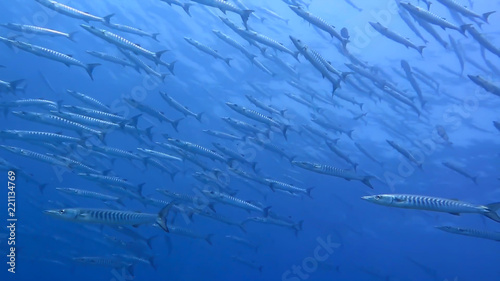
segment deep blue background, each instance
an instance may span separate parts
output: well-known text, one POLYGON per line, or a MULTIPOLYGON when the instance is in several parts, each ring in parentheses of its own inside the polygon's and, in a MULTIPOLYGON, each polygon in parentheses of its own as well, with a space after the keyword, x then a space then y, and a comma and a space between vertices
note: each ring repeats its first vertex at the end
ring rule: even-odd
MULTIPOLYGON (((459 199, 480 204, 500 201, 498 134, 491 122, 500 118, 498 114, 499 99, 474 85, 466 76, 459 77, 442 69, 440 64, 459 72, 459 64, 453 52, 445 50, 422 30, 423 35, 430 41, 422 57, 415 51, 396 44, 369 29, 368 21, 384 21, 387 26, 421 44, 396 14, 388 12, 394 1, 376 1, 355 1, 364 11, 358 12, 342 1, 314 1, 308 9, 339 28, 348 27, 351 37, 350 48, 355 55, 391 74, 397 86, 413 94, 410 84, 393 73, 403 58, 432 75, 441 85, 441 94, 422 86, 429 104, 420 118, 405 108, 402 115, 386 103, 378 103, 346 86, 339 91, 365 103, 366 122, 354 122, 349 109, 360 113, 359 108, 340 101, 344 108, 331 108, 331 121, 355 129, 353 138, 385 164, 383 168, 365 158, 344 134, 338 145, 360 164, 361 170, 377 176, 372 191, 360 183, 317 174, 293 167, 286 160, 265 151, 256 151, 261 175, 306 187, 314 187, 312 199, 292 197, 257 186, 267 197, 260 195, 236 177, 231 177, 231 187, 240 190, 238 197, 259 201, 276 212, 297 221, 304 220, 304 228, 297 237, 290 229, 253 223, 248 223, 248 233, 244 234, 237 228, 199 217, 187 227, 202 234, 215 233, 213 247, 202 241, 171 235, 173 250, 169 255, 161 230, 143 225, 138 230, 146 236, 158 235, 153 248, 160 268, 156 271, 141 264, 135 268, 136 280, 281 280, 283 273, 313 254, 318 238, 333 237, 341 246, 310 275, 311 280, 499 280, 498 242, 453 235, 436 230, 433 226, 446 224, 495 231, 500 229, 496 223, 476 215, 455 216, 417 211, 386 208, 363 202, 361 196, 378 193, 410 193, 459 199), (399 175, 398 169, 403 160, 384 140, 395 140, 418 153, 424 151, 422 144, 437 137, 434 126, 439 124, 447 129, 453 146, 436 145, 424 156, 423 171, 416 170, 393 186, 385 182, 389 174, 399 175), (442 160, 461 163, 471 174, 479 176, 478 185, 441 165, 442 160), (243 236, 261 246, 257 252, 229 241, 223 237, 229 234, 243 236), (263 273, 231 260, 234 254, 263 266, 263 273), (437 272, 433 278, 409 259, 437 272), (400 131, 407 139, 392 133, 382 121, 400 131), (295 177, 295 183, 284 175, 295 177)), ((283 91, 298 92, 284 81, 288 79, 284 74, 272 78, 251 65, 243 55, 221 41, 212 33, 212 29, 221 30, 244 45, 249 45, 215 17, 222 12, 195 4, 191 9, 192 18, 177 6, 170 7, 161 1, 109 1, 71 1, 70 6, 102 16, 115 12, 113 21, 160 33, 160 42, 120 33, 150 50, 170 49, 163 57, 166 62, 177 61, 175 76, 169 76, 164 84, 147 89, 144 96, 132 96, 160 110, 173 120, 183 116, 165 103, 158 94, 159 89, 165 91, 195 112, 205 112, 202 124, 190 117, 182 120, 177 134, 168 124, 161 124, 151 117, 141 118, 139 126, 143 128, 154 125, 155 141, 163 141, 162 133, 209 147, 214 140, 236 147, 229 142, 212 138, 203 133, 204 129, 229 130, 220 117, 229 116, 248 121, 223 104, 229 100, 252 108, 243 94, 251 94, 265 101, 244 82, 255 82, 274 97, 268 102, 279 108, 287 108, 293 126, 299 129, 301 124, 311 124, 309 110, 283 96, 283 91), (232 69, 200 52, 185 42, 185 35, 219 50, 223 56, 234 58, 232 69)), ((71 257, 108 255, 119 251, 105 244, 99 229, 57 220, 43 215, 42 210, 63 206, 105 208, 97 201, 62 196, 54 187, 73 187, 101 191, 95 184, 68 172, 59 180, 52 168, 45 164, 0 151, 0 155, 48 185, 42 196, 34 185, 19 179, 17 190, 18 227, 17 232, 17 280, 112 280, 111 268, 86 266, 72 261, 71 257)), ((91 81, 83 69, 65 66, 27 53, 14 51, 1 44, 0 49, 0 80, 27 79, 27 92, 16 97, 2 92, 1 101, 19 98, 43 98, 80 106, 78 101, 67 95, 65 89, 80 91, 116 108, 127 108, 120 99, 142 91, 146 78, 133 70, 104 62, 94 73, 95 81, 91 81), (47 78, 55 92, 51 91, 39 74, 47 78)), ((118 55, 116 48, 91 35, 78 26, 83 22, 54 13, 34 1, 0 1, 1 21, 39 25, 67 32, 78 31, 75 44, 63 38, 29 37, 18 39, 67 53, 85 62, 98 62, 84 50, 104 51, 118 55)), ((338 43, 300 19, 281 1, 247 0, 245 4, 267 19, 262 23, 251 17, 248 25, 294 50, 288 36, 296 36, 321 53, 338 69, 348 70, 343 64, 348 62, 334 46, 338 43), (288 24, 259 13, 259 7, 265 7, 290 20, 288 24)), ((144 194, 165 199, 154 192, 155 188, 165 188, 190 194, 197 182, 189 175, 199 167, 185 164, 186 173, 178 175, 174 182, 154 168, 146 168, 140 163, 131 164, 119 159, 112 168, 114 174, 135 183, 146 182, 144 194)), ((274 142, 299 159, 348 168, 320 141, 291 131, 288 141, 276 134, 274 142)), ((302 83, 326 95, 331 87, 302 57, 300 64, 287 54, 277 54, 284 60, 297 67, 302 83)), ((1 118, 0 129, 44 130, 58 133, 56 128, 24 121, 10 114, 1 118)), ((467 55, 482 65, 478 44, 454 31, 438 30, 446 40, 449 34, 462 44, 467 55)), ((120 133, 111 133, 107 139, 108 145, 132 151, 140 145, 135 140, 120 133)), ((497 42, 499 16, 494 13, 482 30, 492 42, 497 42)), ((217 212, 239 220, 248 216, 247 212, 217 204, 217 212)), ((498 1, 475 1, 473 9, 480 13, 498 8, 498 1)), ((498 84, 498 77, 487 75, 466 62, 465 74, 479 74, 498 84)), ((45 153, 43 148, 22 142, 9 140, 2 143, 45 153)), ((145 208, 137 202, 127 201, 127 209, 156 213, 156 208, 145 208)), ((431 7, 434 13, 450 18, 446 8, 435 2, 431 7)), ((241 26, 240 17, 229 13, 228 17, 241 26)), ((128 108, 125 113, 129 118, 139 112, 128 108)), ((2 28, 0 36, 8 37, 13 33, 2 28)), ((489 60, 498 65, 498 58, 488 53, 489 60)), ((225 167, 210 161, 204 162, 227 171, 225 167)), ((2 238, 2 257, 7 246, 2 238)), ((273 64, 260 56, 259 60, 268 65, 273 64)), ((1 276, 13 278, 2 270, 1 276)), ((250 47, 251 52, 258 54, 258 49, 250 47)))

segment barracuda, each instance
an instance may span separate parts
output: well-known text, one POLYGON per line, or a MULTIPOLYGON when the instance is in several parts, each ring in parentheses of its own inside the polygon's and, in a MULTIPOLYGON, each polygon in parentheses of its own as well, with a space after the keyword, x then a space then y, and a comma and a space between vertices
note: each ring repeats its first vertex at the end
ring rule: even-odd
POLYGON ((496 213, 500 208, 500 203, 496 203, 485 205, 477 205, 461 201, 434 197, 416 195, 396 194, 380 194, 382 195, 365 196, 361 199, 377 204, 392 207, 442 212, 458 215, 462 213, 470 213, 483 215, 497 222, 500 222, 500 216, 496 213))
POLYGON ((343 37, 335 30, 334 26, 331 25, 321 18, 312 14, 311 13, 306 11, 302 8, 298 6, 289 5, 290 9, 296 13, 299 16, 313 25, 326 32, 330 34, 332 38, 337 38, 342 44, 345 47, 349 41, 348 38, 343 37))
POLYGON ((225 34, 218 30, 212 30, 213 33, 219 38, 223 41, 235 48, 241 52, 251 61, 253 61, 256 56, 249 52, 246 48, 236 41, 225 34))
POLYGON ((410 152, 402 147, 398 144, 393 141, 387 140, 385 141, 392 147, 406 158, 415 164, 421 169, 422 169, 422 163, 415 158, 410 152))
POLYGON ((158 78, 162 81, 164 82, 166 77, 169 75, 165 73, 161 73, 155 70, 148 65, 138 57, 130 52, 128 51, 120 50, 129 60, 133 62, 137 71, 139 72, 139 68, 140 69, 144 70, 146 74, 151 75, 158 78))
POLYGON ((67 89, 66 92, 72 96, 85 104, 86 104, 96 109, 107 112, 111 112, 111 109, 107 106, 105 105, 101 102, 96 99, 89 96, 83 93, 67 89))
POLYGON ((224 204, 229 205, 250 211, 255 211, 260 212, 264 214, 267 214, 268 210, 270 207, 263 208, 256 205, 250 202, 219 192, 211 190, 202 190, 203 194, 204 194, 209 198, 224 204))
POLYGON ((256 168, 257 162, 250 162, 244 154, 238 152, 231 149, 220 143, 213 142, 215 143, 212 143, 218 150, 229 157, 228 162, 230 162, 233 160, 237 161, 241 163, 248 164, 251 166, 254 171, 256 171, 256 168))
POLYGON ((141 116, 139 115, 135 116, 130 119, 124 117, 116 114, 111 113, 83 107, 71 105, 62 105, 63 109, 71 111, 75 113, 92 117, 99 119, 104 120, 115 123, 123 123, 123 124, 127 123, 133 125, 135 128, 137 125, 137 119, 141 116))
POLYGON ((18 79, 20 80, 16 80, 9 82, 0 80, 0 92, 6 91, 16 94, 16 91, 19 91, 24 92, 24 87, 17 87, 20 85, 26 80, 24 79, 18 79))
POLYGON ((110 19, 114 14, 109 15, 104 17, 98 17, 71 7, 51 0, 34 0, 36 1, 44 6, 67 16, 83 20, 86 22, 95 21, 104 22, 110 19))
POLYGON ((97 63, 85 64, 69 55, 64 54, 54 50, 20 41, 14 41, 13 45, 18 48, 22 50, 33 54, 42 57, 55 61, 60 62, 64 64, 69 67, 69 66, 74 65, 85 69, 89 76, 93 81, 93 71, 95 67, 99 66, 101 65, 97 63))
POLYGON ((52 143, 63 143, 65 142, 78 143, 84 146, 87 138, 77 138, 54 133, 39 131, 32 131, 10 130, 0 131, 0 138, 3 139, 5 138, 22 140, 29 141, 43 142, 52 143))
POLYGON ((446 232, 462 235, 473 237, 480 238, 497 241, 500 241, 500 232, 494 232, 478 230, 477 229, 465 228, 449 226, 437 226, 436 228, 446 232))
POLYGON ((0 102, 0 107, 4 107, 6 109, 10 108, 23 107, 32 107, 30 106, 41 108, 52 109, 50 110, 58 109, 60 106, 60 102, 54 102, 49 100, 41 99, 19 99, 21 100, 7 101, 0 102))
POLYGON ((119 197, 104 194, 96 192, 85 190, 73 188, 67 188, 57 187, 55 189, 61 192, 72 195, 89 198, 102 200, 105 201, 113 201, 123 205, 123 203, 119 197))
POLYGON ((82 24, 81 27, 98 37, 120 48, 126 49, 131 51, 137 54, 140 54, 152 60, 157 64, 159 63, 161 55, 167 51, 165 50, 160 51, 156 52, 153 52, 144 48, 139 45, 132 42, 118 35, 103 29, 99 29, 93 26, 86 25, 82 24))
POLYGON ((3 145, 0 145, 0 147, 15 154, 19 155, 36 160, 38 160, 49 164, 63 167, 67 167, 67 164, 53 157, 28 150, 16 147, 3 145))
POLYGON ((190 8, 192 4, 190 3, 184 3, 178 0, 159 0, 166 3, 170 6, 172 5, 176 5, 180 7, 190 16, 191 16, 189 9, 190 8))
POLYGON ((168 123, 170 123, 175 130, 178 131, 178 125, 179 123, 182 119, 175 120, 175 121, 168 118, 164 115, 164 113, 157 110, 145 104, 133 99, 129 98, 125 98, 124 101, 128 103, 131 106, 151 116, 156 118, 161 122, 165 121, 168 123))
POLYGON ((492 43, 484 37, 481 33, 477 31, 475 27, 469 25, 465 27, 465 28, 480 45, 488 50, 492 53, 499 57, 500 57, 500 49, 497 47, 498 45, 492 43))
POLYGON ((137 148, 139 151, 145 154, 155 157, 168 160, 181 161, 182 161, 182 159, 178 157, 174 156, 161 152, 149 149, 141 148, 137 148))
POLYGON ((167 225, 166 216, 167 218, 169 212, 173 205, 172 202, 167 205, 157 214, 140 213, 128 211, 122 211, 102 209, 95 209, 75 208, 51 210, 46 210, 45 214, 52 216, 56 218, 71 221, 85 223, 90 223, 108 225, 130 225, 137 226, 141 224, 158 224, 164 231, 169 232, 167 225))
POLYGON ((422 107, 424 107, 424 106, 426 102, 423 97, 421 88, 420 87, 413 74, 412 69, 409 64, 406 60, 401 60, 401 66, 403 69, 406 75, 406 77, 417 94, 422 107))
POLYGON ((2 26, 9 29, 27 34, 33 34, 51 36, 61 36, 67 38, 72 41, 74 41, 74 36, 76 32, 69 33, 65 33, 60 31, 50 29, 37 26, 27 25, 12 23, 8 23, 6 24, 0 24, 0 26, 2 26))
POLYGON ((222 117, 221 119, 231 126, 232 127, 244 133, 252 133, 256 135, 261 134, 267 136, 269 139, 270 131, 271 130, 263 130, 254 125, 249 124, 245 122, 228 117, 222 117))
POLYGON ((374 177, 370 176, 364 176, 358 175, 354 172, 349 170, 345 170, 330 166, 316 163, 301 161, 292 161, 292 164, 302 168, 308 170, 318 173, 342 178, 348 181, 352 180, 356 180, 360 181, 364 184, 373 189, 373 187, 369 181, 374 177))
POLYGON ((448 28, 456 30, 463 34, 465 37, 465 29, 466 25, 459 27, 447 21, 443 18, 436 15, 429 11, 427 11, 419 7, 412 5, 411 3, 401 2, 400 5, 402 5, 405 9, 409 11, 413 17, 416 17, 426 21, 432 24, 439 26, 444 29, 448 28))
POLYGON ((496 12, 494 11, 488 12, 481 15, 475 12, 460 4, 453 0, 436 0, 441 3, 447 7, 451 10, 453 10, 467 17, 472 18, 477 18, 482 20, 487 23, 488 23, 488 17, 492 14, 496 12))
POLYGON ((265 149, 271 152, 275 153, 281 157, 286 159, 291 162, 292 161, 297 157, 288 155, 284 149, 277 146, 271 142, 269 141, 262 140, 258 138, 248 137, 247 139, 251 141, 256 143, 256 144, 261 146, 265 149))
POLYGON ((253 10, 243 10, 239 8, 238 8, 231 3, 223 0, 190 0, 192 1, 203 5, 208 6, 214 7, 220 9, 224 14, 228 11, 238 14, 241 18, 245 26, 246 28, 247 26, 247 22, 250 15, 252 14, 253 10))
POLYGON ((52 114, 71 121, 85 125, 90 126, 96 127, 102 130, 116 129, 120 129, 123 127, 123 123, 122 125, 107 121, 87 116, 68 112, 56 111, 50 111, 52 114))
POLYGON ((88 51, 88 50, 85 52, 93 56, 101 59, 106 61, 121 65, 125 67, 126 66, 134 68, 136 67, 134 64, 124 59, 108 54, 102 52, 92 51, 88 51))
POLYGON ((470 179, 477 185, 477 176, 473 176, 468 173, 468 172, 458 165, 452 162, 442 162, 443 165, 448 168, 470 179))
POLYGON ((231 58, 226 58, 219 54, 218 51, 215 50, 210 47, 206 46, 195 40, 187 37, 184 37, 185 40, 190 44, 199 50, 205 53, 214 57, 214 58, 223 60, 228 66, 232 66, 230 65, 230 61, 233 59, 231 58))
POLYGON ((227 107, 228 106, 235 111, 249 118, 267 125, 270 127, 275 127, 281 130, 285 139, 287 139, 287 132, 290 127, 289 125, 283 124, 275 120, 271 117, 266 116, 260 113, 242 106, 240 106, 237 104, 226 102, 227 107))
POLYGON ((171 144, 186 151, 203 156, 204 156, 211 159, 212 160, 217 160, 223 163, 224 163, 228 162, 226 158, 215 151, 190 142, 184 141, 177 139, 171 138, 167 138, 167 141, 171 144))
POLYGON ((129 26, 121 24, 111 23, 110 18, 106 18, 104 22, 103 23, 104 25, 113 29, 121 31, 128 33, 137 35, 141 36, 150 37, 154 40, 158 42, 157 35, 158 37, 159 33, 150 33, 142 30, 142 29, 129 26))
POLYGON ((203 114, 203 112, 197 114, 188 109, 188 108, 177 101, 175 100, 165 92, 159 91, 161 92, 159 92, 162 98, 171 106, 178 111, 182 113, 185 117, 190 116, 194 117, 200 122, 201 122, 201 118, 203 114))
POLYGON ((143 187, 145 183, 142 183, 138 185, 133 184, 124 179, 117 177, 98 174, 82 173, 78 173, 78 176, 80 176, 89 180, 105 185, 113 185, 122 187, 138 193, 141 194, 142 188, 143 187))
POLYGON ((274 108, 274 107, 267 105, 263 102, 259 100, 254 97, 249 95, 245 95, 246 98, 252 103, 259 108, 260 108, 268 112, 268 113, 280 115, 280 116, 284 117, 285 113, 287 110, 288 109, 280 110, 274 108))
POLYGON ((173 234, 179 235, 191 238, 197 239, 201 239, 205 241, 210 245, 213 245, 212 240, 213 234, 203 235, 196 233, 191 230, 177 226, 170 226, 169 228, 169 232, 173 234))
POLYGON ((270 188, 274 191, 277 189, 277 190, 281 190, 292 194, 298 194, 296 193, 304 194, 311 198, 311 192, 314 187, 308 188, 307 189, 303 188, 297 187, 293 185, 278 181, 270 179, 264 179, 268 184, 270 188))
POLYGON ((235 140, 239 141, 243 139, 244 138, 235 135, 219 131, 209 130, 203 130, 206 134, 220 138, 225 139, 231 140, 235 140))
POLYGON ((330 149, 333 152, 338 156, 343 159, 348 163, 353 166, 353 167, 356 172, 358 164, 359 163, 356 163, 350 159, 350 157, 341 150, 339 148, 338 149, 334 143, 327 141, 326 140, 327 145, 330 149))
POLYGON ((31 112, 18 111, 14 111, 13 114, 21 118, 32 121, 56 126, 66 128, 72 130, 76 130, 79 134, 88 133, 95 135, 97 135, 102 142, 105 142, 105 133, 88 127, 78 123, 54 115, 46 114, 31 112))

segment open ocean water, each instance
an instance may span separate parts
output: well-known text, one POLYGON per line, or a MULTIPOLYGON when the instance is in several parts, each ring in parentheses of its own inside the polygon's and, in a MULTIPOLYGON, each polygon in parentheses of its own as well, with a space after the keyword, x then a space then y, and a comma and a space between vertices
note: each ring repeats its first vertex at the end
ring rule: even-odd
POLYGON ((241 0, 235 1, 195 0, 94 1, 0 0, 0 137, 1 221, 0 243, 2 267, 0 280, 369 280, 500 281, 499 169, 500 101, 500 14, 487 12, 498 10, 500 1, 461 0, 411 1, 241 0))

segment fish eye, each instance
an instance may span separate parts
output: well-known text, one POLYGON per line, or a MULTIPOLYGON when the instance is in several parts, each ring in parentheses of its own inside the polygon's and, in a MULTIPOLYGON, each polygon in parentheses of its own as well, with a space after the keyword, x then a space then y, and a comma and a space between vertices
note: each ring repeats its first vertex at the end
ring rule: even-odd
POLYGON ((380 195, 376 195, 375 198, 376 200, 380 200, 382 197, 380 195))
POLYGON ((64 214, 65 212, 65 210, 63 209, 59 211, 60 214, 64 214))

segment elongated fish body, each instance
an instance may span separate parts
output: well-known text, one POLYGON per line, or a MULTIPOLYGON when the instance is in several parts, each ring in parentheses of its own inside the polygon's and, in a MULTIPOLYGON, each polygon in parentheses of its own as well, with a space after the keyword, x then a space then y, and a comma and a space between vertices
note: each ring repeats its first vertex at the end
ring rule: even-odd
POLYGON ((370 182, 371 176, 362 176, 358 175, 352 171, 348 170, 345 170, 330 166, 316 163, 301 161, 292 161, 292 164, 307 170, 327 175, 344 178, 344 179, 349 181, 352 180, 356 180, 360 181, 364 184, 371 188, 373 188, 370 182))
POLYGON ((436 0, 441 3, 451 10, 454 10, 459 13, 467 17, 472 18, 477 18, 482 20, 487 23, 489 15, 490 15, 496 12, 494 11, 485 13, 481 15, 475 12, 460 4, 453 0, 436 0))
POLYGON ((272 118, 250 109, 238 105, 233 103, 227 102, 226 101, 226 105, 227 105, 232 109, 237 112, 249 118, 267 125, 270 127, 274 126, 280 129, 281 129, 282 132, 286 140, 287 136, 286 133, 289 128, 289 126, 281 123, 277 121, 272 118))
POLYGON ((137 160, 144 161, 144 158, 138 155, 131 152, 116 148, 107 146, 97 146, 93 145, 88 147, 90 150, 102 153, 108 156, 114 157, 118 157, 123 158, 129 160, 137 160))
POLYGON ((67 188, 57 187, 56 190, 57 190, 64 193, 77 196, 89 198, 102 200, 105 201, 113 201, 120 202, 120 198, 118 197, 100 193, 91 191, 73 188, 67 188))
POLYGON ((159 91, 161 92, 159 92, 162 98, 171 106, 175 109, 183 114, 187 117, 187 116, 191 116, 196 118, 200 123, 203 113, 201 113, 197 114, 188 109, 188 108, 177 101, 175 100, 165 92, 159 91))
POLYGON ((110 62, 124 66, 126 66, 134 68, 136 67, 135 64, 132 63, 124 59, 108 54, 102 52, 92 51, 85 51, 89 54, 93 56, 109 62, 110 62))
POLYGON ((326 129, 334 130, 334 131, 345 134, 346 135, 351 139, 352 139, 352 134, 354 130, 347 130, 337 125, 332 122, 327 121, 322 119, 318 119, 315 115, 311 121, 317 124, 326 129))
POLYGON ((274 108, 274 107, 267 105, 263 102, 250 95, 245 95, 246 98, 252 103, 259 108, 268 112, 268 113, 280 115, 281 115, 283 118, 286 111, 286 109, 284 110, 279 110, 274 108))
POLYGON ((479 75, 473 76, 475 75, 468 75, 468 76, 473 82, 481 87, 487 91, 495 95, 500 96, 500 87, 495 85, 492 83, 486 80, 480 76, 479 75))
POLYGON ((60 167, 65 167, 67 166, 64 162, 57 159, 53 157, 43 154, 24 149, 16 147, 3 145, 0 145, 0 147, 15 154, 17 154, 29 158, 47 163, 51 165, 62 166, 60 167))
MULTIPOLYGON (((399 14, 401 18, 406 24, 414 33, 416 35, 425 43, 429 43, 428 42, 423 36, 417 27, 415 26, 414 21, 409 15, 407 10, 400 7, 398 10, 398 14, 399 14)), ((399 0, 395 0, 397 3, 399 6, 399 0)))
POLYGON ((13 114, 21 118, 28 120, 47 124, 65 128, 79 132, 80 134, 84 133, 88 133, 93 134, 98 136, 101 141, 104 141, 105 133, 101 131, 96 130, 76 122, 71 121, 61 117, 49 114, 37 113, 34 112, 14 111, 13 114))
POLYGON ((25 25, 12 23, 8 23, 6 24, 0 24, 0 26, 2 26, 9 29, 27 34, 32 34, 50 36, 59 36, 67 38, 73 41, 74 41, 73 35, 74 37, 75 32, 71 33, 66 33, 59 31, 32 25, 25 25))
POLYGON ((140 194, 140 192, 144 183, 137 185, 131 183, 124 179, 117 177, 98 174, 83 173, 79 173, 78 175, 86 179, 97 182, 101 184, 108 185, 113 185, 118 186, 134 191, 139 191, 140 194))
POLYGON ((392 97, 401 102, 407 105, 415 111, 420 117, 421 113, 420 109, 416 106, 414 102, 406 97, 395 91, 386 86, 384 86, 383 89, 386 93, 390 94, 392 97))
POLYGON ((382 166, 383 166, 383 163, 379 161, 370 153, 358 143, 356 142, 354 142, 355 145, 363 154, 376 163, 382 166))
POLYGON ((398 144, 393 141, 387 140, 386 140, 388 144, 401 154, 406 158, 415 164, 420 168, 422 168, 422 163, 417 160, 410 152, 402 147, 398 144))
POLYGON ((61 155, 47 154, 48 155, 64 162, 66 166, 70 168, 73 173, 82 172, 97 174, 103 174, 103 172, 95 169, 76 160, 61 155))
POLYGON ((271 224, 284 227, 290 228, 294 230, 296 235, 298 234, 298 231, 302 230, 302 226, 303 220, 298 223, 291 222, 269 216, 265 216, 267 217, 253 217, 249 218, 244 221, 244 224, 250 221, 258 222, 266 224, 271 224))
POLYGON ((220 138, 225 139, 231 140, 235 140, 239 141, 242 140, 242 137, 241 137, 231 134, 219 131, 209 130, 202 130, 209 135, 220 138))
POLYGON ((212 245, 212 238, 213 234, 203 235, 197 233, 191 230, 177 226, 170 226, 169 228, 169 232, 173 234, 179 235, 191 238, 204 240, 210 245, 212 245))
POLYGON ((155 76, 156 77, 163 81, 164 81, 167 75, 168 74, 160 73, 152 68, 143 61, 140 58, 133 54, 128 51, 125 51, 121 50, 124 55, 132 62, 135 64, 135 68, 138 69, 142 69, 149 75, 155 76))
POLYGON ((250 15, 252 14, 253 10, 243 10, 235 6, 231 3, 227 1, 221 0, 191 0, 191 1, 204 5, 214 7, 220 9, 223 13, 227 13, 225 12, 228 11, 238 14, 241 18, 246 28, 247 26, 247 22, 250 15))
POLYGON ((64 142, 73 143, 84 143, 86 139, 72 137, 54 133, 38 131, 33 131, 11 130, 4 130, 0 132, 0 140, 5 138, 21 140, 30 141, 42 142, 53 143, 66 143, 64 142))
POLYGON ((294 52, 289 49, 282 44, 273 39, 270 38, 262 34, 260 34, 254 31, 246 31, 242 34, 241 34, 244 38, 248 38, 254 41, 270 47, 279 51, 287 53, 291 55, 297 60, 298 60, 298 56, 299 52, 294 52))
POLYGON ((204 45, 197 41, 187 37, 184 37, 184 38, 187 42, 195 47, 201 51, 212 56, 217 59, 220 59, 224 61, 230 66, 230 61, 233 59, 231 58, 226 58, 222 56, 215 50, 205 45, 204 45))
POLYGON ((250 60, 253 64, 254 65, 265 73, 273 77, 277 75, 263 64, 263 63, 258 60, 254 58, 250 60))
POLYGON ((461 201, 434 197, 416 195, 396 194, 380 194, 382 195, 365 196, 361 198, 363 199, 376 204, 393 207, 441 212, 449 213, 453 214, 470 213, 482 214, 493 220, 500 222, 500 218, 496 212, 500 207, 500 203, 496 203, 487 205, 477 205, 461 201))
POLYGON ((299 16, 310 23, 322 30, 323 30, 330 34, 332 38, 334 37, 338 39, 342 44, 344 47, 349 42, 347 38, 342 37, 335 29, 332 25, 328 24, 325 20, 306 11, 302 8, 300 6, 296 6, 290 5, 289 7, 299 16))
POLYGON ((121 31, 128 33, 146 37, 150 37, 156 41, 159 42, 157 38, 157 37, 160 33, 151 33, 144 31, 141 29, 121 24, 112 23, 108 20, 106 20, 105 22, 104 20, 104 25, 113 29, 121 31))
POLYGON ((327 141, 327 145, 330 149, 332 151, 338 156, 343 159, 348 163, 353 166, 354 170, 356 170, 358 165, 358 163, 356 163, 350 159, 350 157, 341 150, 340 149, 336 147, 336 145, 331 142, 327 141))
POLYGON ((136 148, 141 152, 151 156, 167 160, 180 161, 182 161, 182 159, 178 157, 174 156, 161 152, 149 149, 140 148, 136 148))
POLYGON ((422 19, 417 17, 418 18, 414 18, 423 29, 425 30, 437 41, 446 49, 448 49, 449 45, 447 41, 442 38, 441 36, 434 28, 430 23, 422 19))
POLYGON ((66 92, 75 98, 88 105, 96 109, 107 112, 111 112, 111 109, 107 106, 105 105, 101 102, 91 97, 80 92, 75 91, 67 89, 66 92))
POLYGON ((223 163, 227 163, 227 159, 215 151, 196 144, 190 142, 184 141, 177 139, 169 138, 167 139, 169 143, 189 152, 204 156, 213 160, 217 160, 223 163))
POLYGON ((465 28, 479 44, 494 54, 500 57, 500 49, 495 45, 486 39, 475 27, 471 25, 467 25, 465 28))
POLYGON ((221 119, 223 120, 232 127, 242 132, 247 133, 252 133, 256 135, 261 134, 268 136, 269 136, 269 130, 265 131, 261 129, 254 125, 252 125, 242 121, 227 117, 222 117, 221 119))
POLYGON ((500 232, 494 232, 478 230, 477 229, 465 228, 449 226, 437 226, 436 228, 446 232, 462 235, 467 236, 486 239, 490 240, 499 241, 500 241, 500 232))
POLYGON ((344 73, 334 68, 320 53, 312 49, 309 49, 314 56, 322 63, 327 70, 335 74, 340 78, 343 80, 347 77, 347 75, 351 74, 351 72, 348 72, 344 73))
POLYGON ((459 27, 447 21, 443 18, 436 15, 429 11, 423 9, 419 7, 415 6, 410 3, 401 2, 400 4, 414 16, 426 21, 432 24, 439 26, 444 29, 448 28, 456 30, 465 35, 465 29, 464 31, 465 26, 459 27))
POLYGON ((83 264, 114 268, 116 269, 120 269, 127 268, 128 274, 133 275, 133 265, 134 264, 129 261, 125 261, 123 258, 119 257, 76 257, 71 259, 75 261, 83 264))
POLYGON ((417 94, 419 99, 422 106, 422 108, 425 103, 425 102, 423 98, 422 91, 418 83, 413 75, 412 69, 411 68, 409 64, 406 60, 401 60, 401 66, 403 69, 406 75, 407 80, 408 80, 417 94))
POLYGON ((122 123, 124 124, 128 122, 133 123, 133 119, 130 120, 123 117, 119 115, 107 112, 85 107, 70 105, 62 105, 62 108, 69 111, 79 114, 88 116, 103 120, 106 120, 115 123, 122 123))
POLYGON ((83 223, 90 223, 108 225, 132 225, 136 226, 142 224, 150 224, 157 223, 164 231, 169 232, 166 222, 166 217, 174 203, 170 203, 157 214, 140 213, 127 211, 123 211, 103 209, 94 209, 76 208, 52 210, 46 210, 45 214, 61 219, 71 221, 83 223))
POLYGON ((216 191, 208 190, 202 190, 203 194, 204 194, 209 198, 213 200, 215 200, 221 203, 225 204, 244 209, 250 211, 255 211, 263 213, 267 213, 267 209, 270 207, 264 208, 262 208, 251 203, 235 197, 222 193, 216 191))
POLYGON ((245 228, 243 226, 240 221, 236 221, 232 219, 217 213, 212 212, 208 211, 195 211, 196 214, 207 218, 210 218, 217 221, 224 223, 228 225, 232 225, 237 226, 244 232, 246 232, 245 228))
POLYGON ((62 63, 68 66, 74 65, 82 68, 86 70, 91 79, 93 80, 93 69, 101 64, 85 64, 78 60, 68 55, 58 52, 54 50, 39 46, 19 41, 15 41, 14 46, 20 49, 38 56, 42 57, 62 63))
POLYGON ((158 119, 161 122, 165 121, 168 123, 170 123, 175 130, 178 131, 178 125, 179 123, 182 119, 175 120, 175 121, 168 118, 164 115, 164 113, 157 110, 145 104, 130 98, 125 98, 124 101, 128 103, 130 106, 134 107, 139 110, 158 119))
POLYGON ((477 184, 477 176, 473 176, 468 173, 468 172, 458 165, 452 162, 442 162, 443 165, 448 168, 470 179, 476 184, 477 184))
POLYGON ((24 91, 24 88, 19 87, 17 86, 25 81, 24 79, 18 79, 20 80, 16 80, 9 82, 0 80, 0 92, 6 92, 4 91, 10 92, 14 94, 16 94, 16 91, 24 91))
POLYGON ((379 23, 369 22, 372 27, 380 33, 386 37, 390 39, 407 47, 408 49, 408 47, 412 48, 416 50, 421 54, 425 46, 416 46, 414 43, 400 35, 390 30, 386 27, 379 23))
POLYGON ((83 20, 86 22, 94 21, 105 22, 105 20, 110 18, 114 15, 112 14, 107 16, 103 18, 86 13, 66 5, 50 0, 36 0, 36 1, 44 6, 67 16, 83 20))
POLYGON ((0 102, 0 107, 8 108, 27 107, 32 107, 43 108, 52 110, 56 110, 59 108, 59 104, 55 102, 49 100, 41 99, 21 99, 17 100, 11 101, 6 101, 0 102))
POLYGON ((465 62, 464 55, 460 47, 453 37, 450 34, 449 37, 450 43, 452 47, 452 48, 458 59, 461 67, 461 74, 462 74, 464 70, 464 66, 465 62))
POLYGON ((297 187, 293 185, 278 181, 270 179, 265 179, 265 180, 273 191, 276 189, 291 193, 292 194, 304 194, 310 197, 311 197, 311 192, 313 188, 306 188, 308 189, 297 187))
POLYGON ((256 56, 250 53, 246 48, 236 41, 225 34, 218 30, 212 30, 215 35, 222 40, 228 44, 235 48, 241 52, 248 58, 252 61, 256 56))
POLYGON ((85 125, 92 127, 96 127, 101 130, 108 130, 113 129, 118 130, 122 127, 118 124, 111 122, 84 115, 77 114, 68 112, 56 111, 51 111, 52 114, 60 117, 80 124, 85 125))
POLYGON ((81 27, 82 27, 89 32, 102 39, 120 48, 128 50, 134 53, 139 54, 145 57, 150 59, 156 63, 158 63, 162 54, 166 52, 166 50, 161 51, 157 52, 153 52, 144 48, 139 45, 132 42, 118 35, 103 29, 99 29, 93 26, 86 25, 82 24, 81 27))

